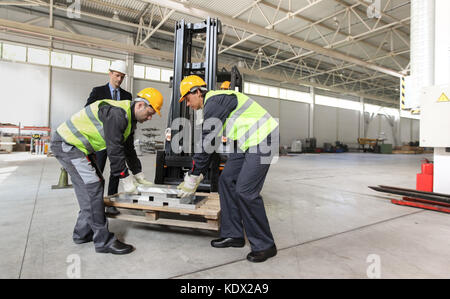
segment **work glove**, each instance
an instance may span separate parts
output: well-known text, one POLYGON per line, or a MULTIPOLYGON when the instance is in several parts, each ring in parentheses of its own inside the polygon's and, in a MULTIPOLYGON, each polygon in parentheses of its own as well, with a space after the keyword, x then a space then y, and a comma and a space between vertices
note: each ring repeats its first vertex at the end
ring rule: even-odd
POLYGON ((135 178, 138 185, 146 187, 153 186, 153 183, 145 179, 144 173, 142 172, 139 173, 135 175, 134 174, 134 179, 135 178))
POLYGON ((136 186, 132 175, 128 175, 127 177, 123 178, 120 179, 123 185, 124 192, 130 194, 136 194, 137 192, 136 186))
POLYGON ((191 175, 187 174, 186 172, 185 177, 183 182, 177 186, 177 189, 180 190, 180 191, 177 196, 182 198, 187 197, 194 194, 196 191, 200 183, 203 179, 203 175, 201 173, 199 176, 191 175))

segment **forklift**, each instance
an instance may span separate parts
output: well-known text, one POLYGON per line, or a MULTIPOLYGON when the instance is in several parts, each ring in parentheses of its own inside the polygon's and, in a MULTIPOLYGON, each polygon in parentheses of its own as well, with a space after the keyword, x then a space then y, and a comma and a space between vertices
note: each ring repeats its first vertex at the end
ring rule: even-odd
MULTIPOLYGON (((174 39, 174 73, 170 83, 172 91, 167 127, 165 133, 164 150, 157 151, 156 157, 155 184, 177 185, 184 181, 184 173, 192 168, 192 160, 194 149, 194 133, 201 131, 202 111, 194 111, 186 106, 186 101, 179 103, 180 93, 179 86, 184 77, 191 75, 197 75, 203 78, 207 85, 207 90, 217 90, 217 84, 226 81, 231 81, 230 89, 242 92, 242 78, 236 66, 232 67, 230 73, 223 69, 217 73, 218 38, 222 32, 221 23, 218 19, 208 17, 205 21, 198 23, 186 23, 184 19, 176 23, 174 39), (200 62, 192 62, 192 56, 193 38, 197 38, 204 36, 206 41, 204 61, 200 62)), ((215 152, 211 158, 209 168, 204 179, 196 190, 204 192, 217 192, 219 175, 226 161, 226 156, 215 152)))

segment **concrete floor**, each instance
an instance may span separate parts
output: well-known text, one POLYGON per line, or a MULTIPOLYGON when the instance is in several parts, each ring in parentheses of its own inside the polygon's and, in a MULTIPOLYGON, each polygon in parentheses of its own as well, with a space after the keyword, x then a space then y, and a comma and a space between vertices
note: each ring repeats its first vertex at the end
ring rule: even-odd
MULTIPOLYGON (((83 278, 368 278, 368 274, 383 278, 450 278, 450 215, 431 211, 393 205, 385 195, 370 190, 366 186, 383 184, 408 188, 415 188, 415 175, 420 169, 421 155, 384 155, 351 153, 343 154, 307 154, 282 157, 270 170, 262 193, 273 234, 279 251, 277 256, 261 264, 249 263, 245 258, 249 250, 248 242, 244 248, 215 249, 210 246, 211 239, 217 237, 216 233, 198 230, 139 224, 110 219, 110 229, 122 240, 134 245, 136 249, 132 254, 121 256, 95 253, 92 243, 75 245, 70 238, 79 208, 73 190, 52 190, 50 186, 58 182, 60 167, 55 158, 31 156, 27 153, 0 154, 0 278, 66 278, 78 274, 83 278)), ((154 154, 141 157, 147 177, 153 179, 154 154)))

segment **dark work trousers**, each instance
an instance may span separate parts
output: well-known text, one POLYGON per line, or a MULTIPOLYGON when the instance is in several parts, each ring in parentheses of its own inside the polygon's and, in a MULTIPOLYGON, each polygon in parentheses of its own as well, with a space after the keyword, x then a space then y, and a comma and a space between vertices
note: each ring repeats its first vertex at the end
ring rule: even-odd
POLYGON ((86 155, 74 146, 66 143, 57 132, 55 132, 51 144, 51 149, 54 155, 70 176, 79 205, 80 209, 73 234, 73 238, 74 242, 93 239, 94 245, 96 249, 101 249, 109 247, 116 239, 114 235, 108 231, 108 221, 105 215, 105 208, 103 199, 104 185, 104 181, 94 161, 90 161, 86 155))
MULTIPOLYGON (((98 167, 102 174, 104 172, 105 164, 106 166, 107 155, 107 151, 106 149, 101 151, 96 152, 95 157, 96 155, 96 162, 98 167)), ((112 195, 118 193, 118 189, 119 183, 120 178, 111 175, 109 176, 108 191, 108 195, 112 195)))
POLYGON ((244 238, 244 229, 250 243, 252 251, 259 251, 268 249, 274 245, 274 240, 271 232, 262 197, 260 195, 270 164, 266 163, 261 163, 261 159, 268 156, 259 152, 251 153, 247 150, 245 153, 236 151, 229 155, 224 168, 219 178, 219 191, 221 211, 221 221, 220 236, 223 238, 244 238))

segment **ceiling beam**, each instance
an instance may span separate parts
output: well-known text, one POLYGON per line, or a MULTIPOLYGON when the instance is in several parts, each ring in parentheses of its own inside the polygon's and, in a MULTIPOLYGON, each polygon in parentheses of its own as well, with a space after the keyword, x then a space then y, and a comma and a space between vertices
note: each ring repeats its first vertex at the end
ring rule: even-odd
MULTIPOLYGON (((309 18, 302 15, 296 15, 295 17, 299 19, 303 20, 307 22, 311 25, 315 25, 330 31, 331 32, 326 35, 330 34, 334 34, 336 33, 344 36, 344 39, 351 40, 353 40, 353 37, 342 30, 338 28, 334 28, 325 24, 321 21, 322 22, 317 22, 317 21, 309 18)), ((374 48, 378 48, 378 46, 367 41, 363 40, 359 41, 359 42, 370 47, 374 48)), ((263 1, 260 3, 274 9, 277 9, 277 6, 274 5, 265 1, 263 1)), ((281 12, 288 13, 289 11, 282 8, 278 8, 281 12)), ((381 50, 387 53, 390 52, 384 49, 381 49, 381 50)), ((403 57, 401 57, 408 60, 409 62, 409 58, 403 57)))
POLYGON ((0 27, 12 32, 18 32, 38 36, 47 37, 51 37, 56 40, 60 40, 78 44, 81 44, 93 47, 113 49, 120 50, 127 53, 133 53, 157 57, 171 61, 173 58, 173 53, 152 49, 147 48, 140 46, 136 46, 89 36, 68 32, 62 31, 52 28, 48 28, 2 19, 0 19, 0 27))
POLYGON ((221 14, 211 10, 202 8, 198 8, 186 3, 181 3, 171 0, 140 0, 142 1, 155 4, 172 9, 176 10, 177 12, 203 19, 207 16, 219 18, 222 23, 227 24, 231 26, 238 27, 262 36, 295 46, 313 51, 319 54, 355 64, 360 66, 396 77, 401 77, 402 75, 398 72, 394 70, 371 63, 365 61, 342 53, 331 49, 327 49, 321 46, 292 37, 285 34, 237 19, 234 19, 230 16, 221 14))
MULTIPOLYGON (((147 48, 130 44, 125 44, 121 43, 69 32, 62 31, 52 28, 41 27, 3 19, 0 19, 0 28, 13 32, 24 33, 28 35, 45 37, 46 38, 51 37, 55 40, 61 40, 71 43, 80 44, 92 47, 103 48, 118 50, 128 53, 132 53, 144 55, 155 58, 160 58, 169 61, 173 61, 173 52, 169 52, 147 48)), ((297 85, 312 86, 321 89, 333 91, 338 93, 358 96, 377 101, 393 104, 398 103, 394 99, 380 96, 376 96, 362 92, 353 92, 340 88, 335 88, 321 84, 292 78, 279 74, 257 71, 239 67, 239 71, 244 75, 248 75, 278 82, 284 82, 297 85)), ((218 68, 226 66, 222 64, 218 68)))

